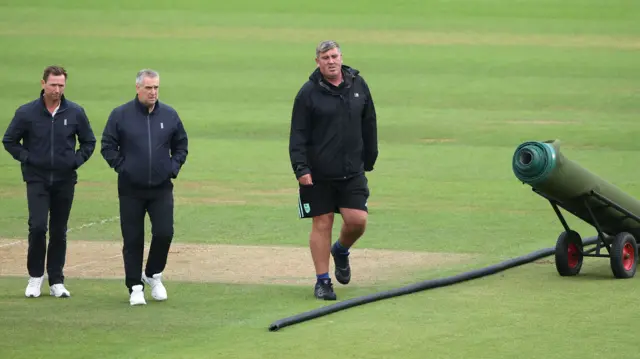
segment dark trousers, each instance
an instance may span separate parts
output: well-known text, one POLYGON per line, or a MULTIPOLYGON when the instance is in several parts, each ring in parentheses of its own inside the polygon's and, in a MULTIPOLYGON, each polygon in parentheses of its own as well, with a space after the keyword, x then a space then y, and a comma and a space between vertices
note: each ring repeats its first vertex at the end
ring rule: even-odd
POLYGON ((27 182, 27 196, 29 216, 28 221, 28 227, 29 231, 28 242, 27 269, 31 277, 40 277, 44 275, 46 256, 46 268, 48 276, 49 285, 64 283, 63 268, 65 264, 67 247, 66 240, 67 225, 74 197, 75 181, 64 181, 51 184, 43 182, 27 182), (49 229, 49 238, 48 249, 46 239, 47 229, 49 229))
POLYGON ((135 285, 144 285, 141 279, 144 255, 145 233, 145 215, 148 213, 150 219, 152 236, 149 253, 145 269, 145 274, 150 277, 155 274, 163 272, 166 266, 168 254, 173 237, 173 211, 174 207, 173 190, 172 186, 154 189, 127 190, 119 192, 120 217, 121 231, 123 238, 123 255, 125 271, 125 283, 129 290, 135 285))

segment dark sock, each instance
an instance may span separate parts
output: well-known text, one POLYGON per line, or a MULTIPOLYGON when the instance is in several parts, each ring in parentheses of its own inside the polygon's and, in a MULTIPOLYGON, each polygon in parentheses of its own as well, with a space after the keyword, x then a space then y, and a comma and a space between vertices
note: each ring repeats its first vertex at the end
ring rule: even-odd
POLYGON ((338 240, 334 244, 334 248, 335 248, 337 253, 341 255, 349 255, 349 248, 345 248, 338 240))
POLYGON ((329 280, 330 280, 329 274, 328 273, 324 273, 322 274, 318 274, 316 275, 318 283, 319 282, 323 282, 329 280))

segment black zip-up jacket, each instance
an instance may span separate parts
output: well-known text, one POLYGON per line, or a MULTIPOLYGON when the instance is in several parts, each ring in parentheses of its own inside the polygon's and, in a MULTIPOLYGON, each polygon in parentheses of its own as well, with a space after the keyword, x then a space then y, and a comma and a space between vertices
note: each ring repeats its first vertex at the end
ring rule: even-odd
POLYGON ((77 180, 77 174, 76 170, 90 158, 94 152, 96 140, 88 119, 83 107, 67 99, 63 95, 58 109, 54 116, 46 108, 41 90, 39 98, 18 108, 3 137, 2 141, 5 149, 12 157, 20 162, 24 182, 42 181, 52 184, 59 181, 77 180), (80 148, 76 151, 76 137, 80 148))
POLYGON ((343 83, 337 87, 326 82, 318 68, 311 74, 308 81, 302 86, 295 98, 292 114, 289 149, 291 165, 297 179, 311 172, 313 180, 346 179, 373 170, 378 154, 376 114, 373 100, 367 84, 356 69, 342 65, 343 83))
POLYGON ((113 168, 126 183, 134 187, 152 188, 164 185, 177 176, 188 155, 188 138, 178 113, 167 104, 156 102, 154 109, 149 113, 147 107, 140 103, 136 95, 135 99, 116 108, 110 114, 102 135, 101 146, 101 154, 111 168, 113 168))

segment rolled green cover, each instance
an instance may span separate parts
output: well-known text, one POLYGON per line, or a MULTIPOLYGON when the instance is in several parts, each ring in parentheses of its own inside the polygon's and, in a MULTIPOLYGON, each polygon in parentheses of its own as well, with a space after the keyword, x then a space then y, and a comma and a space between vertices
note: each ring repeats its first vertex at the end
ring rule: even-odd
POLYGON ((590 216, 584 203, 584 198, 586 198, 604 232, 611 235, 626 231, 631 233, 640 241, 640 222, 630 218, 623 218, 624 214, 609 206, 604 206, 600 200, 589 195, 592 190, 607 198, 636 216, 640 216, 640 201, 625 193, 617 187, 565 157, 560 150, 560 140, 551 140, 538 142, 537 141, 525 142, 518 146, 514 153, 512 161, 513 172, 518 179, 541 193, 559 201, 559 205, 585 221, 593 225, 590 216))

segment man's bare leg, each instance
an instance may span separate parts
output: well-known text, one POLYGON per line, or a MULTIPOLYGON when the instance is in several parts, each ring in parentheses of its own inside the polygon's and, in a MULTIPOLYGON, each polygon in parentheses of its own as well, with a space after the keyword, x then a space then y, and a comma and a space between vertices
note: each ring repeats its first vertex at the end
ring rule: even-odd
POLYGON ((333 290, 329 274, 328 275, 331 246, 331 240, 334 217, 334 213, 329 213, 312 218, 312 228, 309 241, 312 258, 313 260, 317 278, 314 290, 315 297, 319 299, 330 300, 336 300, 336 296, 333 290))
POLYGON ((317 275, 328 273, 329 267, 330 254, 332 231, 334 219, 334 213, 323 214, 312 218, 312 227, 309 240, 311 253, 317 275))
POLYGON ((339 241, 340 245, 346 249, 351 248, 360 237, 364 234, 366 227, 368 217, 368 213, 366 211, 355 209, 350 209, 344 208, 340 209, 343 219, 343 223, 340 234, 339 241))

